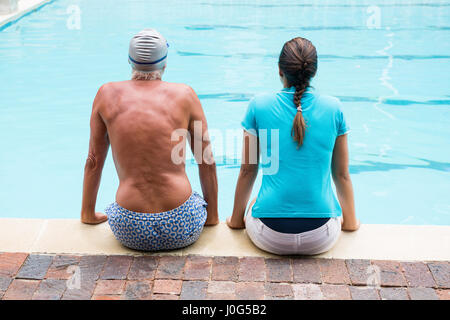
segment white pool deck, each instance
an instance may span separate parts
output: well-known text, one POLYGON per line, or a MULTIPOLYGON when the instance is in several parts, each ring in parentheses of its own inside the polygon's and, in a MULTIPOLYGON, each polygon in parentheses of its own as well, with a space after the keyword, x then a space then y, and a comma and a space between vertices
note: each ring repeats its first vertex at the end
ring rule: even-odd
POLYGON ((12 21, 16 20, 22 16, 38 8, 46 3, 50 2, 52 0, 19 0, 18 3, 18 10, 12 13, 8 14, 0 14, 0 27, 12 21))
MULTIPOLYGON (((131 250, 121 245, 114 237, 107 223, 96 225, 84 225, 77 219, 36 219, 0 218, 0 252, 14 252, 64 254, 102 254, 111 255, 115 254, 134 255, 144 254, 142 252, 131 250)), ((420 226, 364 224, 358 231, 353 233, 343 232, 336 246, 331 251, 315 257, 326 258, 347 259, 397 260, 406 261, 450 261, 450 226, 420 226)), ((223 222, 216 226, 205 228, 199 240, 191 246, 179 250, 145 254, 178 255, 231 256, 254 256, 271 257, 275 256, 256 248, 249 239, 245 230, 231 230, 223 222)))
MULTIPOLYGON (((82 224, 78 219, 36 219, 0 218, 0 252, 15 252, 65 254, 126 254, 135 255, 143 253, 125 248, 115 239, 107 223, 94 226, 82 224)), ((450 261, 450 226, 418 226, 396 225, 362 225, 359 231, 352 233, 342 232, 340 239, 334 248, 330 251, 316 257, 343 259, 369 259, 415 261, 450 261)), ((231 230, 223 222, 218 225, 205 228, 199 240, 191 246, 180 250, 156 253, 156 254, 185 255, 190 254, 212 256, 260 256, 269 257, 274 256, 260 250, 253 245, 247 236, 245 230, 231 230)), ((0 27, 38 8, 51 0, 19 0, 17 12, 6 15, 0 15, 0 27)))

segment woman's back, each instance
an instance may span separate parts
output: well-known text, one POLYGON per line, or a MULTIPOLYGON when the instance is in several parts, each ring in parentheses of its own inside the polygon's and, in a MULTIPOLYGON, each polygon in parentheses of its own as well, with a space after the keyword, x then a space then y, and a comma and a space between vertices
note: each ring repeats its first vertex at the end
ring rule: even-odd
POLYGON ((268 94, 256 97, 250 104, 242 124, 246 130, 256 129, 259 135, 262 155, 261 161, 264 175, 262 185, 256 202, 252 209, 253 217, 302 217, 307 218, 332 217, 341 216, 341 209, 332 190, 331 183, 331 161, 335 142, 337 137, 348 132, 339 100, 333 97, 321 95, 310 86, 303 94, 301 100, 302 112, 306 125, 306 129, 301 147, 295 142, 292 136, 292 123, 297 111, 293 99, 295 88, 291 87, 274 94, 268 94))

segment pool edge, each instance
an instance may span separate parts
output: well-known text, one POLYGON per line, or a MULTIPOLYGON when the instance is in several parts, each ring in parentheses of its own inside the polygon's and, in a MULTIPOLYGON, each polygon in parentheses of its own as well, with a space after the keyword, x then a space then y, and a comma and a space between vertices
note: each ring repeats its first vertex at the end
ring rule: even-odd
POLYGON ((22 1, 19 1, 19 8, 16 12, 6 15, 0 15, 0 31, 6 28, 15 23, 22 18, 27 15, 39 9, 45 5, 56 0, 32 0, 22 5, 22 1))
MULTIPOLYGON (((213 227, 206 227, 199 240, 191 246, 178 250, 153 253, 144 253, 128 249, 120 245, 115 239, 107 223, 93 226, 83 224, 77 219, 40 219, 0 218, 0 252, 16 252, 62 254, 143 255, 192 255, 215 256, 245 256, 274 257, 274 255, 264 252, 255 247, 248 238, 244 230, 231 230, 223 222, 213 227)), ((322 258, 345 259, 393 260, 406 261, 450 261, 450 226, 373 225, 364 224, 357 232, 351 233, 343 232, 337 244, 333 249, 326 253, 315 257, 322 258)))

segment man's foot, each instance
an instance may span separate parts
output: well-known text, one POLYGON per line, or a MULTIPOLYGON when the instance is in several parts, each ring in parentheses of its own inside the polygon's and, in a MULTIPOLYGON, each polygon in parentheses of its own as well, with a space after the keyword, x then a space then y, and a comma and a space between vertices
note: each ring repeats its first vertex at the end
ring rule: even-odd
POLYGON ((218 218, 210 219, 208 217, 204 225, 205 226, 213 226, 219 224, 219 222, 220 222, 218 218))

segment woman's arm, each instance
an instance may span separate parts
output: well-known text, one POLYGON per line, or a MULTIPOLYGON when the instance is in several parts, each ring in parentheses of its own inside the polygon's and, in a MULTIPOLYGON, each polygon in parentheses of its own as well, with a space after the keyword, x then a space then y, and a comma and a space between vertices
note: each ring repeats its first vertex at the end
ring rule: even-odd
POLYGON ((358 230, 360 225, 359 221, 356 217, 355 211, 353 187, 349 171, 349 164, 348 147, 347 134, 338 136, 335 143, 332 159, 332 174, 334 182, 336 186, 337 195, 341 206, 343 215, 342 230, 347 231, 354 231, 358 230))
POLYGON ((236 229, 245 228, 244 218, 246 207, 251 195, 252 189, 258 173, 259 157, 259 140, 256 136, 249 133, 244 130, 243 139, 243 150, 241 167, 236 188, 235 195, 233 213, 231 217, 227 218, 227 223, 230 228, 236 229))
POLYGON ((86 162, 84 171, 83 192, 82 198, 81 221, 87 224, 96 224, 101 223, 107 220, 107 216, 101 213, 95 212, 95 208, 103 167, 108 151, 110 143, 108 138, 106 126, 99 112, 99 108, 102 101, 102 89, 100 89, 94 101, 90 124, 90 130, 89 153, 86 162))

